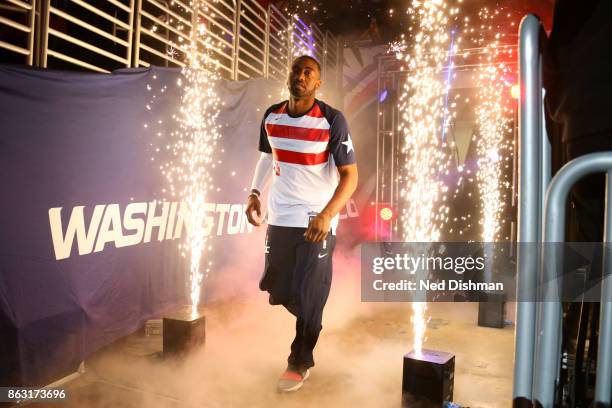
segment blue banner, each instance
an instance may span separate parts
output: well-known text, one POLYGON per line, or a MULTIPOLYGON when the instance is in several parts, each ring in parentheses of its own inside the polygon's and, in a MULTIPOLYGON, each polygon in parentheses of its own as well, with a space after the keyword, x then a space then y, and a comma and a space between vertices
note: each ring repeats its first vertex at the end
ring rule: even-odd
MULTIPOLYGON (((180 304, 186 303, 186 272, 189 266, 178 250, 182 229, 180 204, 163 193, 168 184, 158 166, 166 157, 156 149, 171 142, 170 131, 176 124, 172 119, 180 104, 179 71, 163 68, 126 70, 107 75, 37 70, 0 65, 0 176, 3 189, 0 213, 0 385, 45 384, 73 371, 87 355, 104 345, 139 328, 146 320, 180 304)), ((222 125, 223 145, 218 148, 219 157, 214 176, 220 187, 211 193, 208 217, 215 221, 210 232, 219 247, 228 248, 239 237, 249 234, 243 206, 253 167, 258 157, 257 146, 261 116, 278 84, 261 79, 244 82, 221 82, 218 92, 224 103, 219 119, 222 125)), ((214 251, 214 265, 226 264, 228 251, 214 251)))

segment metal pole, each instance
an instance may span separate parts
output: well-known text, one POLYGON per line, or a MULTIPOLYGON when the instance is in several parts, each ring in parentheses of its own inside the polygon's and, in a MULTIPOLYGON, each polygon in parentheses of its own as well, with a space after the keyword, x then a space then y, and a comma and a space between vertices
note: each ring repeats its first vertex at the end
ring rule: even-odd
MULTIPOLYGON (((381 118, 382 108, 380 99, 377 99, 377 123, 376 146, 376 168, 375 191, 375 209, 374 207, 375 215, 374 217, 375 221, 375 240, 378 241, 379 237, 378 204, 380 200, 380 196, 379 192, 380 186, 380 157, 380 147, 382 134, 381 123, 381 118)), ((382 68, 381 59, 377 57, 377 63, 378 67, 377 72, 377 80, 378 84, 377 89, 379 95, 381 91, 381 82, 382 68)))
POLYGON ((133 45, 134 15, 135 14, 134 7, 134 0, 130 0, 130 11, 129 20, 128 39, 127 37, 128 42, 128 46, 126 52, 126 61, 127 59, 126 66, 127 68, 132 67, 132 49, 133 45))
POLYGON ((233 80, 238 80, 239 76, 239 56, 240 38, 239 40, 240 32, 240 24, 241 20, 240 18, 241 12, 241 8, 242 0, 236 0, 236 5, 234 23, 234 40, 233 47, 234 45, 233 66, 233 80))
POLYGON ((44 14, 42 25, 42 41, 41 68, 47 68, 48 50, 49 25, 50 17, 50 12, 51 0, 46 0, 44 9, 42 10, 44 14))
POLYGON ((287 76, 291 71, 291 67, 293 56, 293 16, 289 16, 287 22, 288 25, 287 28, 287 76))
POLYGON ((141 20, 142 4, 142 0, 136 0, 135 30, 133 45, 134 54, 133 65, 135 67, 140 67, 140 54, 141 20))
POLYGON ((519 53, 520 59, 520 86, 521 94, 519 110, 519 167, 518 240, 517 301, 515 343, 515 360, 513 397, 531 400, 532 391, 536 312, 535 291, 537 284, 538 257, 537 247, 541 237, 541 217, 540 210, 541 206, 540 147, 540 121, 541 101, 539 77, 539 42, 540 22, 536 16, 528 15, 523 18, 520 27, 519 53))
MULTIPOLYGON (((518 209, 518 202, 517 204, 518 197, 518 133, 518 100, 513 105, 513 130, 512 153, 512 177, 511 200, 511 205, 513 209, 518 209)), ((518 241, 517 226, 518 219, 516 217, 510 224, 510 240, 513 244, 518 241)), ((511 244, 509 256, 514 258, 516 246, 511 244)))
POLYGON ((612 243, 612 226, 608 223, 612 221, 612 171, 608 171, 606 177, 606 195, 604 231, 604 262, 600 311, 598 354, 595 395, 595 402, 605 406, 612 404, 612 258, 608 244, 612 243))
MULTIPOLYGON (((603 152, 586 155, 572 161, 564 166, 555 176, 552 180, 546 196, 544 242, 549 245, 544 248, 542 259, 546 261, 544 267, 544 296, 541 311, 541 328, 538 339, 534 381, 533 399, 539 403, 544 408, 552 408, 554 403, 555 385, 559 366, 560 356, 559 328, 562 316, 561 293, 558 272, 563 261, 560 243, 564 241, 566 202, 570 190, 575 183, 583 177, 592 173, 607 171, 612 168, 612 152, 603 152)), ((604 365, 611 363, 609 359, 604 365)), ((609 382, 606 387, 610 386, 609 382)))
POLYGON ((269 78, 269 70, 270 48, 270 28, 271 24, 270 19, 271 21, 270 14, 270 4, 266 12, 265 32, 264 55, 264 64, 263 75, 265 78, 269 78))
POLYGON ((36 7, 33 11, 34 25, 34 29, 33 33, 34 39, 34 44, 32 50, 34 54, 33 66, 40 67, 42 59, 42 37, 43 13, 44 1, 40 0, 36 2, 36 7))
MULTIPOLYGON (((551 179, 551 147, 548 139, 544 117, 544 98, 545 92, 542 88, 543 81, 542 78, 542 55, 540 52, 539 59, 539 82, 540 86, 539 88, 541 100, 539 122, 541 130, 540 145, 540 199, 540 208, 541 230, 544 230, 545 216, 545 200, 546 192, 551 179)), ((560 318, 558 328, 558 341, 557 348, 561 353, 563 333, 562 319, 560 318)), ((541 312, 542 304, 538 303, 539 308, 536 312, 536 333, 541 326, 541 312)), ((555 382, 559 384, 561 365, 558 363, 555 375, 555 382)), ((538 247, 541 255, 545 245, 544 244, 538 247)), ((557 259, 562 259, 562 254, 560 251, 557 255, 557 259)), ((542 257, 539 265, 543 268, 543 259, 547 259, 542 257)), ((560 250, 563 248, 555 248, 560 250)))
MULTIPOLYGON (((191 3, 192 8, 191 19, 190 36, 190 40, 194 45, 195 51, 197 55, 198 44, 197 42, 199 37, 198 34, 199 16, 200 4, 198 0, 192 0, 191 3)), ((166 2, 168 9, 170 9, 170 5, 166 2)), ((167 22, 170 16, 166 14, 167 22)), ((167 38, 168 40, 169 34, 168 32, 167 38)))
MULTIPOLYGON (((542 57, 540 54, 539 61, 539 82, 540 86, 538 90, 539 92, 540 100, 539 125, 541 129, 540 144, 540 165, 541 163, 540 172, 540 215, 544 214, 544 198, 546 195, 546 191, 551 179, 551 146, 547 136, 546 127, 544 119, 544 92, 542 89, 542 57)), ((543 217, 542 222, 540 226, 543 230, 543 217)))
POLYGON ((32 66, 34 61, 34 44, 35 32, 36 10, 36 0, 32 0, 31 4, 30 13, 29 27, 28 40, 28 46, 29 52, 27 60, 28 65, 32 66))
MULTIPOLYGON (((189 36, 190 36, 190 40, 195 46, 195 51, 196 55, 198 46, 197 41, 197 36, 196 32, 197 28, 197 20, 193 17, 197 15, 197 11, 198 5, 197 0, 192 1, 193 7, 193 11, 191 17, 191 26, 189 36)), ((166 42, 164 46, 165 51, 164 55, 168 55, 169 48, 170 30, 164 28, 166 42)), ((167 9, 171 9, 171 5, 168 2, 168 0, 163 0, 167 9)), ((167 22, 170 22, 170 15, 166 11, 164 15, 167 22)), ((164 66, 169 68, 169 62, 167 58, 164 58, 164 66)))

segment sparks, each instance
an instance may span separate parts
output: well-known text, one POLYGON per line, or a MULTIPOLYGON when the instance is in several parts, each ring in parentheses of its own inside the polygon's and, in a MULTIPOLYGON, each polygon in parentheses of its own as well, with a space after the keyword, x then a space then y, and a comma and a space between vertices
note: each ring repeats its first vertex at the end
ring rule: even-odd
POLYGON ((404 41, 394 41, 389 44, 387 51, 387 53, 391 54, 395 54, 398 60, 403 59, 403 54, 406 50, 408 46, 407 45, 404 41))
MULTIPOLYGON (((197 314, 202 284, 212 265, 210 261, 202 263, 204 249, 212 247, 207 243, 210 226, 205 218, 208 193, 215 190, 212 178, 213 161, 219 135, 219 127, 216 122, 219 112, 220 100, 216 93, 216 84, 220 77, 218 70, 219 62, 213 58, 214 50, 218 45, 212 40, 203 21, 198 19, 187 37, 189 47, 182 47, 185 51, 185 66, 181 71, 181 76, 177 81, 177 85, 182 91, 181 104, 178 113, 173 117, 177 124, 177 129, 169 134, 171 142, 165 141, 164 149, 172 152, 171 158, 159 168, 168 181, 168 188, 163 191, 173 197, 178 197, 182 203, 180 210, 183 214, 186 228, 186 240, 179 245, 182 255, 190 260, 189 276, 190 288, 189 296, 193 315, 197 314)), ((191 0, 190 5, 192 10, 199 14, 204 13, 205 7, 203 0, 191 0)), ((177 47, 172 48, 172 57, 176 57, 177 47)))
POLYGON ((418 28, 414 36, 415 43, 411 52, 404 59, 408 74, 400 100, 401 123, 399 129, 403 137, 402 153, 405 160, 404 172, 401 176, 401 195, 403 206, 402 222, 405 242, 433 242, 439 239, 441 226, 447 221, 446 189, 441 177, 446 171, 450 163, 450 158, 443 149, 441 136, 453 116, 445 106, 445 97, 449 85, 442 77, 450 41, 448 12, 445 3, 439 0, 421 2, 415 2, 409 11, 418 28))
MULTIPOLYGON (((512 112, 510 108, 511 104, 505 79, 510 73, 510 67, 500 60, 503 54, 508 52, 502 45, 500 35, 491 36, 491 32, 486 31, 481 34, 483 38, 487 34, 494 39, 484 44, 484 51, 480 57, 480 63, 475 75, 478 103, 476 108, 478 167, 477 177, 481 198, 481 216, 482 238, 483 242, 496 242, 499 238, 499 234, 502 224, 502 216, 505 205, 505 192, 502 170, 511 148, 507 137, 511 129, 512 112)), ((487 21, 493 18, 485 8, 479 14, 482 21, 487 21)), ((487 39, 479 38, 479 43, 484 43, 487 39)))
MULTIPOLYGON (((418 1, 414 0, 408 11, 414 30, 410 31, 412 46, 411 51, 403 57, 408 75, 400 99, 399 109, 401 122, 399 128, 403 140, 402 153, 405 165, 400 176, 403 238, 407 242, 434 242, 439 239, 441 227, 448 219, 448 207, 445 202, 447 189, 441 177, 447 172, 450 164, 450 157, 443 148, 443 133, 453 116, 445 103, 449 85, 443 74, 450 44, 450 17, 456 13, 455 9, 448 10, 446 3, 441 0, 418 1)), ((413 302, 412 307, 413 314, 411 319, 414 333, 413 348, 416 355, 420 357, 425 338, 427 306, 425 302, 413 302)))
POLYGON ((417 357, 422 357, 422 349, 425 336, 427 321, 425 316, 427 308, 427 303, 423 302, 412 302, 412 310, 413 314, 411 318, 411 321, 413 325, 413 348, 414 352, 417 357))
MULTIPOLYGON (((182 100, 180 126, 183 142, 183 159, 187 172, 182 176, 187 185, 182 195, 187 206, 189 225, 187 236, 188 246, 190 253, 190 272, 191 302, 193 313, 197 312, 202 282, 210 270, 211 262, 207 262, 204 272, 200 265, 203 250, 207 243, 207 230, 210 226, 205 223, 205 206, 208 192, 214 188, 210 171, 217 140, 219 136, 216 120, 219 113, 219 99, 215 91, 218 78, 218 62, 212 58, 212 44, 211 37, 207 36, 206 24, 199 22, 197 27, 192 27, 187 67, 182 71, 185 79, 184 92, 182 100)), ((200 0, 193 0, 191 3, 193 10, 201 10, 200 0)))

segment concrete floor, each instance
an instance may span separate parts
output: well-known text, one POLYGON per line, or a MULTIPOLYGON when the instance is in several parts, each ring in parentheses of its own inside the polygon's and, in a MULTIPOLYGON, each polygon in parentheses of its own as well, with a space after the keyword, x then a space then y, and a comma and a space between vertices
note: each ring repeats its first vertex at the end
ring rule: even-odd
MULTIPOLYGON (((71 394, 69 401, 62 404, 36 404, 36 407, 148 407, 400 407, 402 365, 403 355, 411 350, 410 304, 360 303, 358 272, 336 276, 324 318, 324 328, 315 352, 316 364, 303 388, 296 393, 285 395, 277 394, 275 387, 277 378, 285 368, 295 320, 281 307, 268 306, 265 294, 254 291, 210 304, 206 311, 206 345, 183 361, 160 359, 161 336, 145 336, 141 333, 131 335, 92 355, 85 363, 86 373, 67 386, 71 394)), ((511 407, 513 348, 513 327, 490 329, 476 326, 478 304, 460 303, 429 303, 427 313, 429 320, 424 347, 456 354, 455 387, 454 401, 463 407, 511 407)))

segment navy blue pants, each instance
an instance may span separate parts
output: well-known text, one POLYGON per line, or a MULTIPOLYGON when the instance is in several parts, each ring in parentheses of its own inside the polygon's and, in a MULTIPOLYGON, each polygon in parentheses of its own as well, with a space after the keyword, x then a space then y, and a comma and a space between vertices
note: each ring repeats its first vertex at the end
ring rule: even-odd
POLYGON ((314 366, 313 351, 322 328, 322 313, 330 291, 332 276, 332 257, 335 246, 335 237, 330 232, 324 242, 316 243, 306 242, 304 235, 306 228, 283 227, 270 225, 267 231, 266 241, 265 270, 259 286, 261 290, 269 292, 269 303, 273 305, 281 304, 296 317, 296 334, 291 346, 291 351, 288 361, 290 369, 301 370, 314 366))

